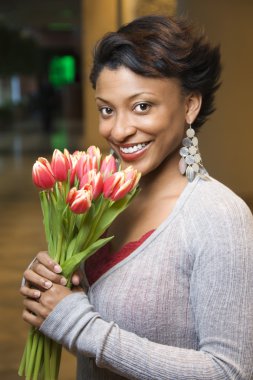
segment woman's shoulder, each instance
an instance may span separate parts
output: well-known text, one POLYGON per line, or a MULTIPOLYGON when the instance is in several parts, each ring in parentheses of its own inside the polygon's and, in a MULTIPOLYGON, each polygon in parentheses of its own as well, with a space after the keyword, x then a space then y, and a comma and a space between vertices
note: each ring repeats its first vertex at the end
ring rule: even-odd
POLYGON ((200 180, 199 183, 200 191, 205 195, 211 200, 213 199, 231 201, 232 203, 242 207, 248 207, 243 199, 230 188, 223 183, 219 181, 212 177, 210 177, 206 180, 200 180))
POLYGON ((192 190, 182 210, 180 221, 184 229, 184 233, 187 237, 194 252, 197 246, 201 252, 201 248, 205 247, 206 251, 214 250, 214 246, 225 247, 229 243, 233 242, 235 248, 241 239, 243 239, 242 247, 247 247, 248 251, 252 253, 253 245, 253 215, 249 208, 242 198, 238 196, 235 192, 222 183, 213 178, 207 180, 197 179, 193 185, 192 190))
POLYGON ((253 222, 253 218, 252 213, 247 205, 244 200, 228 187, 226 185, 211 177, 206 180, 199 179, 196 184, 188 200, 188 207, 191 207, 194 212, 200 216, 202 215, 203 219, 207 216, 213 219, 227 219, 227 218, 235 220, 247 219, 253 222))

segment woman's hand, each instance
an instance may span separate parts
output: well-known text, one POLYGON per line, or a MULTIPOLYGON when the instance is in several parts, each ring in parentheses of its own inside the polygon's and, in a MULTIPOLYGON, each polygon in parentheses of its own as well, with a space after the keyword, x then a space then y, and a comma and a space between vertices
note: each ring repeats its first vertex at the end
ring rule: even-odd
MULTIPOLYGON (((23 302, 24 306, 23 317, 24 321, 38 328, 43 322, 54 308, 65 296, 69 295, 72 291, 66 287, 67 281, 65 277, 61 275, 62 269, 48 254, 47 252, 39 252, 32 264, 24 273, 25 284, 20 288, 20 292, 25 298, 23 302)), ((71 280, 76 290, 81 290, 81 288, 77 288, 82 280, 82 275, 80 271, 76 271, 73 275, 71 280)))
MULTIPOLYGON (((48 290, 40 292, 40 296, 35 300, 31 298, 25 298, 23 302, 24 308, 22 316, 24 321, 32 325, 37 328, 39 328, 43 322, 55 307, 63 298, 72 293, 72 291, 66 287, 58 284, 53 284, 48 290)), ((80 288, 77 290, 81 290, 80 288)))
MULTIPOLYGON (((65 286, 67 284, 67 280, 61 274, 62 269, 48 254, 47 252, 39 252, 37 255, 35 260, 32 264, 24 273, 25 284, 20 287, 20 293, 24 296, 33 299, 38 299, 41 295, 42 291, 52 288, 53 283, 56 284, 65 286)), ((74 286, 79 286, 82 279, 82 275, 80 271, 78 271, 73 274, 71 281, 74 286)))

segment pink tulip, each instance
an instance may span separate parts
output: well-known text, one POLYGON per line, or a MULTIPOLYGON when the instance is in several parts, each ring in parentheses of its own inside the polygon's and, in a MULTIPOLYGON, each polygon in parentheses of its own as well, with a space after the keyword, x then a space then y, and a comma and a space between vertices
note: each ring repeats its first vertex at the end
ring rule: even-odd
POLYGON ((76 214, 80 214, 84 213, 90 208, 92 200, 92 193, 91 188, 82 189, 78 190, 76 188, 72 188, 69 193, 66 201, 69 205, 71 210, 76 214))
POLYGON ((117 172, 113 174, 105 180, 103 190, 104 197, 116 201, 123 198, 129 192, 134 189, 134 188, 137 184, 140 178, 140 174, 136 170, 131 167, 130 167, 126 169, 127 170, 117 172))
POLYGON ((78 161, 80 157, 84 154, 86 153, 84 151, 80 151, 76 150, 72 155, 74 157, 75 157, 78 161))
POLYGON ((90 146, 87 150, 87 154, 91 157, 91 162, 92 168, 91 166, 90 170, 93 169, 98 170, 100 166, 101 156, 100 150, 99 148, 94 146, 90 146))
POLYGON ((113 155, 111 154, 109 155, 107 155, 103 160, 101 166, 100 171, 105 181, 110 175, 111 175, 117 171, 117 166, 116 161, 113 155))
POLYGON ((80 183, 81 181, 83 176, 89 171, 92 166, 92 162, 91 164, 92 158, 84 152, 82 152, 77 161, 75 169, 76 171, 76 175, 79 180, 80 183))
POLYGON ((103 189, 103 180, 102 176, 100 172, 97 173, 96 170, 93 169, 86 173, 82 178, 80 184, 80 188, 83 188, 86 184, 90 184, 92 188, 92 191, 93 199, 95 199, 102 193, 103 189))
POLYGON ((133 168, 131 165, 124 170, 126 180, 130 180, 131 182, 132 188, 131 190, 135 188, 139 181, 141 177, 141 173, 134 169, 133 168))
POLYGON ((56 181, 51 168, 50 164, 46 158, 40 157, 35 163, 33 166, 32 175, 33 181, 36 186, 42 189, 49 189, 53 187, 56 181))
POLYGON ((67 149, 64 149, 64 154, 68 162, 70 169, 70 185, 73 186, 75 181, 76 171, 76 164, 78 160, 78 156, 82 152, 76 151, 71 155, 67 149))
POLYGON ((120 182, 122 182, 122 180, 123 172, 119 171, 121 172, 117 172, 108 177, 104 182, 103 190, 103 194, 105 198, 111 198, 112 193, 116 190, 114 189, 117 188, 120 186, 120 182))
POLYGON ((62 152, 57 149, 55 149, 53 154, 51 164, 52 170, 57 181, 66 181, 68 177, 68 172, 71 166, 70 167, 71 164, 68 159, 67 155, 63 154, 62 152))
POLYGON ((86 153, 83 151, 76 151, 71 155, 72 163, 74 164, 75 168, 77 164, 80 159, 84 156, 86 156, 86 153))

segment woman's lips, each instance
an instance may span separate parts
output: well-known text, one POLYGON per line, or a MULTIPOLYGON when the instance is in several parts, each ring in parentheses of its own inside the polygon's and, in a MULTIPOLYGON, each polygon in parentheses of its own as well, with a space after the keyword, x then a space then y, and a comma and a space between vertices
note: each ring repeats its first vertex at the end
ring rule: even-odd
POLYGON ((144 154, 148 148, 150 144, 150 142, 146 142, 148 143, 129 144, 127 144, 120 146, 118 146, 118 151, 121 158, 125 161, 133 161, 139 158, 144 154))

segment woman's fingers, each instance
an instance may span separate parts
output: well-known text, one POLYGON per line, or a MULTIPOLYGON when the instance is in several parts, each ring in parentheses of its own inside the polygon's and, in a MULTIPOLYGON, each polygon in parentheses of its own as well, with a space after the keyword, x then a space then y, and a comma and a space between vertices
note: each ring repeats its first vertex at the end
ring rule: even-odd
POLYGON ((29 287, 33 287, 41 289, 50 289, 53 283, 49 279, 38 274, 32 269, 28 268, 24 273, 24 277, 29 287))
POLYGON ((52 282, 46 278, 42 277, 35 272, 31 269, 27 269, 24 273, 24 277, 27 283, 31 284, 36 287, 44 289, 48 289, 52 286, 52 282))
POLYGON ((44 320, 48 315, 47 311, 44 307, 40 305, 40 303, 35 301, 28 298, 25 298, 23 302, 25 309, 23 310, 22 317, 24 321, 36 327, 40 327, 40 326, 44 320))
POLYGON ((33 289, 26 286, 22 286, 20 289, 20 291, 21 295, 22 295, 29 298, 33 299, 37 299, 37 300, 39 299, 41 295, 41 291, 37 289, 33 289))
POLYGON ((26 309, 24 309, 22 313, 22 317, 25 322, 37 328, 39 328, 41 325, 43 321, 43 319, 33 314, 29 311, 26 309))
POLYGON ((24 273, 24 278, 27 284, 37 287, 45 289, 49 289, 52 285, 52 283, 60 284, 64 286, 67 284, 67 280, 63 276, 59 274, 62 270, 62 269, 55 261, 51 259, 47 252, 39 252, 36 257, 34 261, 30 266, 24 273))
POLYGON ((63 285, 64 287, 67 283, 67 280, 61 275, 57 274, 53 272, 40 262, 37 262, 33 264, 31 269, 42 277, 54 283, 63 285))
POLYGON ((36 257, 38 262, 42 264, 52 272, 57 273, 57 274, 62 272, 62 269, 59 264, 52 259, 48 254, 46 251, 42 251, 38 253, 36 257))
POLYGON ((50 313, 61 300, 68 295, 71 294, 71 290, 64 286, 54 284, 51 288, 46 291, 41 291, 40 296, 37 300, 29 297, 31 289, 25 287, 21 290, 23 295, 28 295, 28 297, 23 300, 24 310, 22 316, 24 321, 36 327, 40 327, 40 326, 50 313))
POLYGON ((78 286, 80 285, 82 281, 84 276, 83 271, 79 269, 80 270, 75 271, 72 276, 71 281, 74 286, 78 286))

